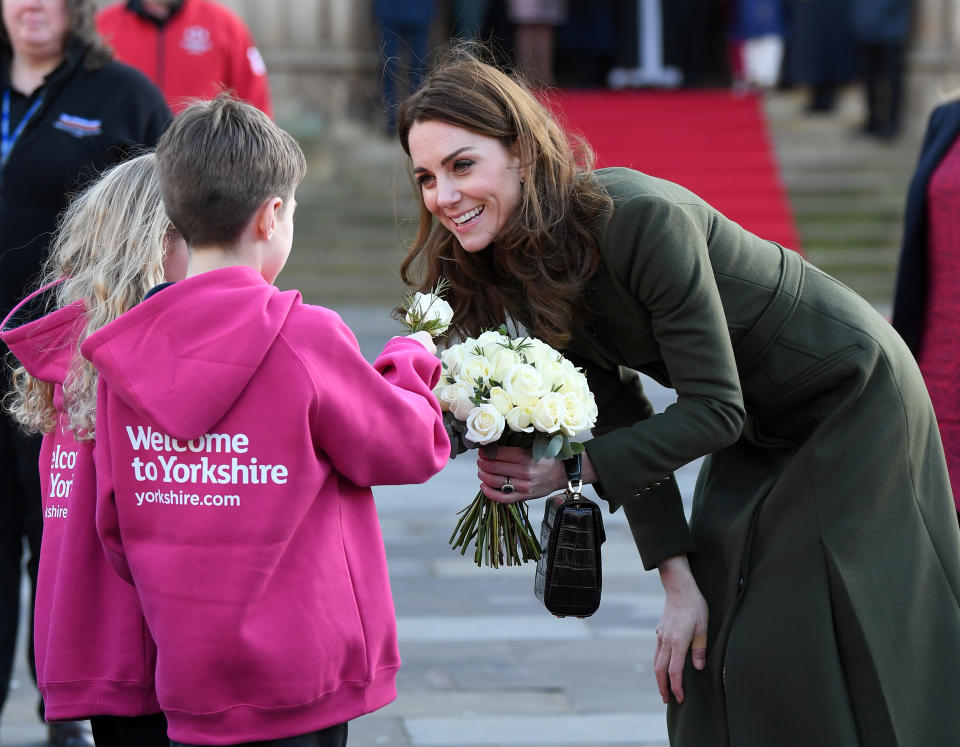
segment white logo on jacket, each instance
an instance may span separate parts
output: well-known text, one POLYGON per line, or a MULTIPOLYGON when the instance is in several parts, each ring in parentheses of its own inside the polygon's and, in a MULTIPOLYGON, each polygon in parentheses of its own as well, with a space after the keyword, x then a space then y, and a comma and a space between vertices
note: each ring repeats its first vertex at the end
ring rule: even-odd
POLYGON ((210 31, 204 27, 198 26, 190 26, 184 30, 184 33, 180 43, 181 47, 191 54, 200 55, 210 51, 213 47, 210 31))
POLYGON ((57 129, 79 138, 93 136, 101 134, 102 130, 102 121, 98 119, 88 119, 73 115, 62 113, 53 125, 57 129))
POLYGON ((259 76, 264 76, 267 72, 266 66, 261 54, 257 47, 251 47, 247 49, 246 54, 253 74, 259 76))

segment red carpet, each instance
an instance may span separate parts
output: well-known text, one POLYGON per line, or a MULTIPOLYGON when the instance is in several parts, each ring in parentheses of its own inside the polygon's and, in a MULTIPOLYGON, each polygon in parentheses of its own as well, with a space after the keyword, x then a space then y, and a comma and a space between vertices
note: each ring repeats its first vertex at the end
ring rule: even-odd
POLYGON ((550 103, 569 131, 583 135, 596 152, 598 166, 627 166, 683 185, 751 232, 801 252, 799 237, 778 169, 760 98, 754 95, 736 95, 726 91, 704 90, 674 91, 567 91, 554 92, 550 103))

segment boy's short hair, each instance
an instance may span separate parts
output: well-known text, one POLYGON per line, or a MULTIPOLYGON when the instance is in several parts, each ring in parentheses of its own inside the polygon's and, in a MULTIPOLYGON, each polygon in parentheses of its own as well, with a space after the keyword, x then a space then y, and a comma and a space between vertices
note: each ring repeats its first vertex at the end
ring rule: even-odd
POLYGON ((258 207, 267 199, 277 195, 287 202, 306 173, 306 158, 296 140, 255 107, 222 93, 211 100, 194 103, 175 118, 158 142, 156 156, 162 197, 170 219, 190 246, 228 245, 237 240, 258 207))

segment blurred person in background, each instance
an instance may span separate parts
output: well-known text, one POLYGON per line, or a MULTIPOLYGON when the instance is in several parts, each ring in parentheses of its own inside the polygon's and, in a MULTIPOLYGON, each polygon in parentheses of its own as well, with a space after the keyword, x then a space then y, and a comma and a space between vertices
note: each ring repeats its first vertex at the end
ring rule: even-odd
POLYGON ((904 231, 894 298, 893 323, 917 359, 933 403, 946 455, 955 504, 960 515, 960 297, 956 294, 960 283, 960 134, 960 96, 959 90, 953 98, 937 107, 930 116, 920 156, 909 188, 904 219, 904 231))
POLYGON ((518 66, 529 83, 536 87, 548 87, 555 85, 554 72, 554 52, 557 27, 561 26, 567 21, 568 11, 566 0, 507 0, 507 12, 509 20, 515 27, 514 52, 518 66))
POLYGON ((771 88, 779 82, 783 55, 785 28, 782 0, 739 0, 733 4, 729 31, 731 68, 734 89, 771 88))
POLYGON ((885 138, 893 138, 899 134, 903 92, 904 52, 910 29, 911 11, 911 0, 850 0, 853 36, 859 44, 867 107, 867 119, 862 128, 864 134, 885 138))
POLYGON ((487 19, 489 4, 489 0, 450 0, 449 6, 451 31, 451 37, 467 40, 482 37, 487 19))
POLYGON ((394 134, 396 125, 396 111, 400 100, 419 86, 423 76, 430 47, 430 31, 436 15, 436 0, 373 0, 372 8, 373 18, 379 30, 379 51, 381 70, 381 88, 387 134, 394 134))
POLYGON ((192 98, 209 99, 225 88, 272 117, 273 113, 266 66, 251 34, 243 20, 226 6, 211 0, 129 0, 107 6, 97 14, 97 26, 108 43, 114 48, 118 59, 141 70, 161 89, 171 109, 178 114, 192 98))
POLYGON ((850 82, 855 78, 857 70, 856 42, 852 34, 850 19, 850 0, 786 0, 787 24, 786 76, 788 84, 809 86, 810 94, 806 109, 811 114, 832 112, 835 106, 835 96, 837 88, 850 82))
MULTIPOLYGON (((146 147, 153 147, 171 117, 160 91, 138 71, 111 59, 111 51, 101 42, 94 25, 95 0, 0 0, 0 86, 2 90, 2 155, 0 165, 0 318, 27 294, 46 257, 49 241, 70 193, 81 188, 107 167, 146 147)), ((20 611, 20 593, 25 540, 29 553, 26 565, 32 588, 31 610, 36 589, 42 529, 41 493, 38 466, 40 437, 27 437, 6 414, 0 415, 0 662, 0 709, 6 700, 11 680, 20 611)), ((92 744, 86 723, 61 722, 49 724, 50 744, 72 746, 92 744)), ((0 398, 9 390, 9 371, 4 370, 0 398)), ((29 663, 35 677, 32 634, 28 646, 29 663)), ((7 358, 7 348, 1 347, 0 356, 7 358)))

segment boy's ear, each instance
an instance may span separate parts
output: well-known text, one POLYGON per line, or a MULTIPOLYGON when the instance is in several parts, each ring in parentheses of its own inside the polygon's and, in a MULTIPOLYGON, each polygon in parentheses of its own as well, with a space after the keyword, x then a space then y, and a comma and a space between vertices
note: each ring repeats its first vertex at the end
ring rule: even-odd
POLYGON ((264 201, 257 213, 257 231, 260 238, 268 241, 272 239, 273 232, 276 230, 276 226, 278 219, 278 212, 283 207, 283 202, 281 198, 274 196, 264 201))

